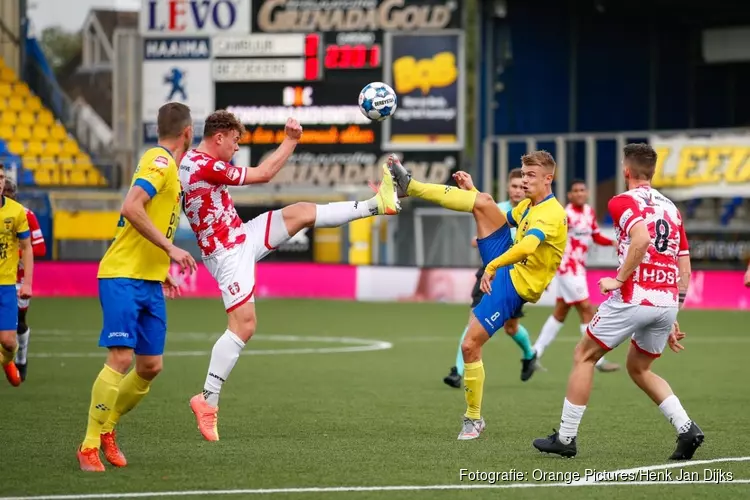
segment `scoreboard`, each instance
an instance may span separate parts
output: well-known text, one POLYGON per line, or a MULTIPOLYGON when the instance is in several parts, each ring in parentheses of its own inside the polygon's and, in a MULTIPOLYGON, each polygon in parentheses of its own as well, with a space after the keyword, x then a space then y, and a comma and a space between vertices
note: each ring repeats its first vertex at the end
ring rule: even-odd
POLYGON ((162 103, 178 99, 191 107, 197 125, 212 109, 227 109, 240 118, 246 128, 235 162, 257 166, 283 140, 286 117, 299 118, 305 131, 293 158, 275 181, 283 185, 307 186, 366 186, 387 153, 397 152, 430 182, 446 182, 451 170, 459 165, 463 142, 464 84, 463 39, 463 2, 456 0, 143 0, 140 31, 144 41, 143 102, 144 142, 155 142, 155 112, 162 103), (381 80, 394 87, 400 102, 395 115, 385 122, 371 122, 358 109, 358 93, 368 83, 381 80))

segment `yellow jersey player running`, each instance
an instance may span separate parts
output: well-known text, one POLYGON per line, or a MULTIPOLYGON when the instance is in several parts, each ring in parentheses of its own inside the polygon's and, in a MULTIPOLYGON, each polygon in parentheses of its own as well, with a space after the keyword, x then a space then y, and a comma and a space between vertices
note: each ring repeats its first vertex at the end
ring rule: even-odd
MULTIPOLYGON (((0 362, 10 384, 14 386, 19 386, 22 380, 19 371, 14 362, 15 355, 18 349, 17 333, 18 319, 17 308, 17 298, 27 299, 31 297, 31 286, 33 274, 33 252, 31 243, 29 226, 24 207, 15 201, 5 196, 0 196, 0 218, 3 224, 0 234, 0 362), (17 292, 15 285, 19 261, 19 247, 22 254, 21 259, 27 274, 27 278, 17 292)), ((0 194, 4 188, 6 179, 4 167, 0 163, 0 194)))
POLYGON ((159 109, 157 123, 159 144, 144 153, 134 174, 130 189, 123 203, 113 242, 101 261, 98 272, 100 301, 103 314, 103 326, 98 346, 109 348, 106 363, 96 378, 92 390, 85 439, 76 453, 82 471, 101 472, 105 470, 98 453, 101 446, 107 460, 117 468, 128 464, 116 442, 114 429, 121 416, 133 409, 149 391, 151 382, 162 369, 162 357, 166 336, 166 312, 164 296, 174 297, 179 290, 168 274, 171 258, 183 269, 195 270, 196 263, 189 253, 173 245, 174 234, 179 221, 181 192, 177 169, 177 161, 189 147, 193 138, 192 121, 189 108, 181 103, 167 103, 159 109), (135 352, 135 369, 128 371, 132 363, 135 352))
POLYGON ((486 426, 481 411, 485 373, 481 357, 481 348, 499 328, 525 303, 536 303, 553 278, 561 261, 567 240, 567 218, 565 210, 552 194, 551 186, 556 166, 553 156, 545 151, 535 151, 522 157, 522 183, 526 199, 504 214, 489 194, 479 192, 475 189, 464 190, 464 184, 472 180, 465 172, 455 176, 461 190, 451 186, 421 183, 413 179, 394 154, 389 157, 389 165, 400 195, 412 196, 436 203, 448 209, 473 213, 477 228, 477 243, 485 270, 480 286, 485 295, 473 310, 467 334, 461 346, 464 362, 464 383, 467 408, 458 440, 477 439, 486 426), (511 226, 516 227, 515 241, 511 240, 511 226))

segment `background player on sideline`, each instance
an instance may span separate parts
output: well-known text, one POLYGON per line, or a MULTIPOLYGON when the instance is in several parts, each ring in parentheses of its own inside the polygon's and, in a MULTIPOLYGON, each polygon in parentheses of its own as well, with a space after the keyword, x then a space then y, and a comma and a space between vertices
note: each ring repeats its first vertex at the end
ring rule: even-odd
MULTIPOLYGON (((533 375, 534 367, 532 361, 534 353, 530 341, 528 332, 524 326, 520 324, 520 318, 524 316, 522 307, 504 324, 504 331, 520 348, 523 354, 522 361, 521 380, 526 381, 533 375)), ((525 194, 522 184, 522 171, 519 167, 509 172, 508 185, 508 200, 498 203, 499 208, 505 213, 509 212, 525 198, 525 194)), ((464 370, 463 356, 461 346, 470 325, 467 323, 458 345, 455 365, 450 369, 450 373, 443 380, 449 387, 460 388, 464 370)), ((480 267, 476 274, 476 282, 472 294, 471 310, 478 305, 484 294, 480 288, 481 278, 484 273, 484 267, 480 267)), ((511 227, 511 239, 515 238, 516 229, 511 227)), ((472 246, 477 248, 477 237, 472 239, 472 246)), ((468 190, 474 187, 469 178, 468 190)), ((469 323, 472 318, 470 312, 469 323)), ((468 181, 464 177, 463 182, 468 181)))
MULTIPOLYGON (((30 298, 21 298, 19 293, 18 302, 18 325, 17 329, 18 349, 15 359, 15 363, 18 369, 22 381, 26 381, 27 369, 27 361, 28 347, 30 335, 30 329, 27 323, 27 314, 30 303, 30 298)), ((37 218, 33 211, 24 206, 31 234, 31 243, 34 257, 45 257, 47 250, 43 234, 37 218)), ((17 190, 16 184, 11 179, 7 179, 2 194, 7 197, 16 200, 17 190)), ((19 261, 17 276, 16 288, 19 292, 24 280, 24 271, 22 261, 19 261)))
MULTIPOLYGON (((3 222, 4 231, 0 233, 0 361, 7 379, 12 386, 19 386, 22 382, 20 373, 14 361, 18 349, 17 330, 18 325, 17 300, 30 298, 32 293, 33 269, 33 252, 28 221, 24 207, 15 201, 4 196, 0 196, 0 218, 3 222), (19 261, 23 263, 26 273, 26 278, 20 288, 16 289, 17 276, 19 261)), ((4 189, 6 178, 4 166, 0 162, 0 194, 4 189)))
POLYGON ((268 183, 287 162, 302 135, 302 126, 290 117, 285 126, 286 137, 275 151, 256 168, 238 167, 228 163, 239 149, 238 142, 244 131, 243 125, 233 114, 221 109, 206 118, 202 142, 183 157, 180 166, 180 179, 184 193, 184 211, 196 236, 204 264, 218 284, 228 316, 228 327, 213 347, 203 391, 191 398, 190 404, 202 436, 209 441, 219 441, 217 424, 219 395, 242 351, 256 330, 255 293, 255 263, 306 227, 337 227, 357 219, 386 214, 396 214, 400 209, 391 175, 387 167, 383 166, 384 176, 376 196, 366 201, 347 201, 318 205, 302 202, 262 214, 245 223, 239 218, 227 186, 268 183))
POLYGON ((540 451, 570 457, 577 455, 576 436, 593 386, 594 364, 608 351, 631 339, 627 360, 627 370, 635 384, 650 397, 678 433, 677 446, 670 459, 689 460, 704 440, 703 432, 689 417, 667 382, 651 371, 652 364, 661 354, 667 344, 677 353, 683 348, 678 342, 684 337, 676 321, 679 308, 683 305, 688 289, 691 270, 688 244, 681 215, 672 201, 650 186, 658 160, 656 152, 648 144, 629 144, 624 149, 623 171, 629 191, 610 199, 608 208, 614 222, 620 264, 615 278, 602 278, 599 283, 601 293, 613 293, 599 308, 587 331, 575 349, 573 367, 570 374, 559 429, 546 438, 535 439, 533 446, 540 451))
MULTIPOLYGON (((557 299, 554 310, 545 323, 534 345, 537 357, 536 366, 541 367, 539 361, 547 347, 551 344, 562 327, 571 307, 576 307, 580 318, 580 331, 583 336, 595 310, 589 299, 589 293, 586 272, 586 261, 592 241, 601 246, 617 246, 617 243, 601 234, 594 209, 587 203, 589 194, 585 181, 577 179, 570 184, 567 195, 569 203, 565 207, 568 218, 568 240, 560 267, 557 272, 557 299)), ((619 364, 607 362, 604 356, 595 364, 598 371, 611 372, 620 369, 619 364)))

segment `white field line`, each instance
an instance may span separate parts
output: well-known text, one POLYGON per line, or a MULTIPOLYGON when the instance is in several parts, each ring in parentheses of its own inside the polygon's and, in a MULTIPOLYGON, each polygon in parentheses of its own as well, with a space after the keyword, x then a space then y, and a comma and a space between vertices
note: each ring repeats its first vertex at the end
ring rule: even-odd
MULTIPOLYGON (((212 490, 158 491, 147 492, 70 494, 6 497, 0 497, 0 500, 82 500, 202 496, 251 495, 310 493, 340 493, 409 491, 466 490, 534 488, 590 487, 603 486, 649 486, 664 485, 668 486, 689 485, 727 485, 750 484, 750 479, 736 479, 732 481, 719 482, 697 481, 643 481, 621 482, 576 481, 570 482, 518 482, 503 484, 456 484, 381 486, 349 486, 246 489, 212 490)), ((688 462, 672 463, 611 471, 610 474, 615 475, 633 472, 679 468, 687 468, 697 465, 745 461, 750 461, 749 457, 730 457, 688 462)))

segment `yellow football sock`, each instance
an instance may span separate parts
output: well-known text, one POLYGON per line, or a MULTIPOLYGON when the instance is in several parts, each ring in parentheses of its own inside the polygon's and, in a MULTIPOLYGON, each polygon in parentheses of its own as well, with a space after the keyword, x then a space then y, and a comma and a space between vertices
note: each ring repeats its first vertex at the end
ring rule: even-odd
POLYGON ((81 447, 82 449, 99 448, 101 443, 100 436, 102 427, 108 419, 110 413, 115 405, 118 395, 118 387, 124 375, 120 373, 108 366, 104 365, 93 385, 91 397, 86 435, 81 447))
POLYGON ((16 344, 15 350, 7 350, 4 346, 0 345, 0 366, 4 366, 8 364, 15 359, 15 355, 18 350, 18 345, 16 344))
POLYGON ((409 196, 420 198, 438 204, 443 207, 451 210, 463 212, 472 212, 478 191, 466 191, 455 187, 444 185, 424 183, 412 179, 409 183, 407 190, 409 196))
POLYGON ((485 373, 482 360, 470 363, 465 363, 464 370, 464 377, 465 397, 467 405, 466 417, 475 420, 481 418, 481 407, 483 392, 483 385, 485 378, 485 373))
POLYGON ((133 409, 143 398, 149 392, 151 381, 141 378, 133 368, 123 379, 119 385, 119 391, 114 407, 110 413, 107 421, 101 429, 101 433, 107 433, 112 431, 119 421, 120 417, 133 409))

